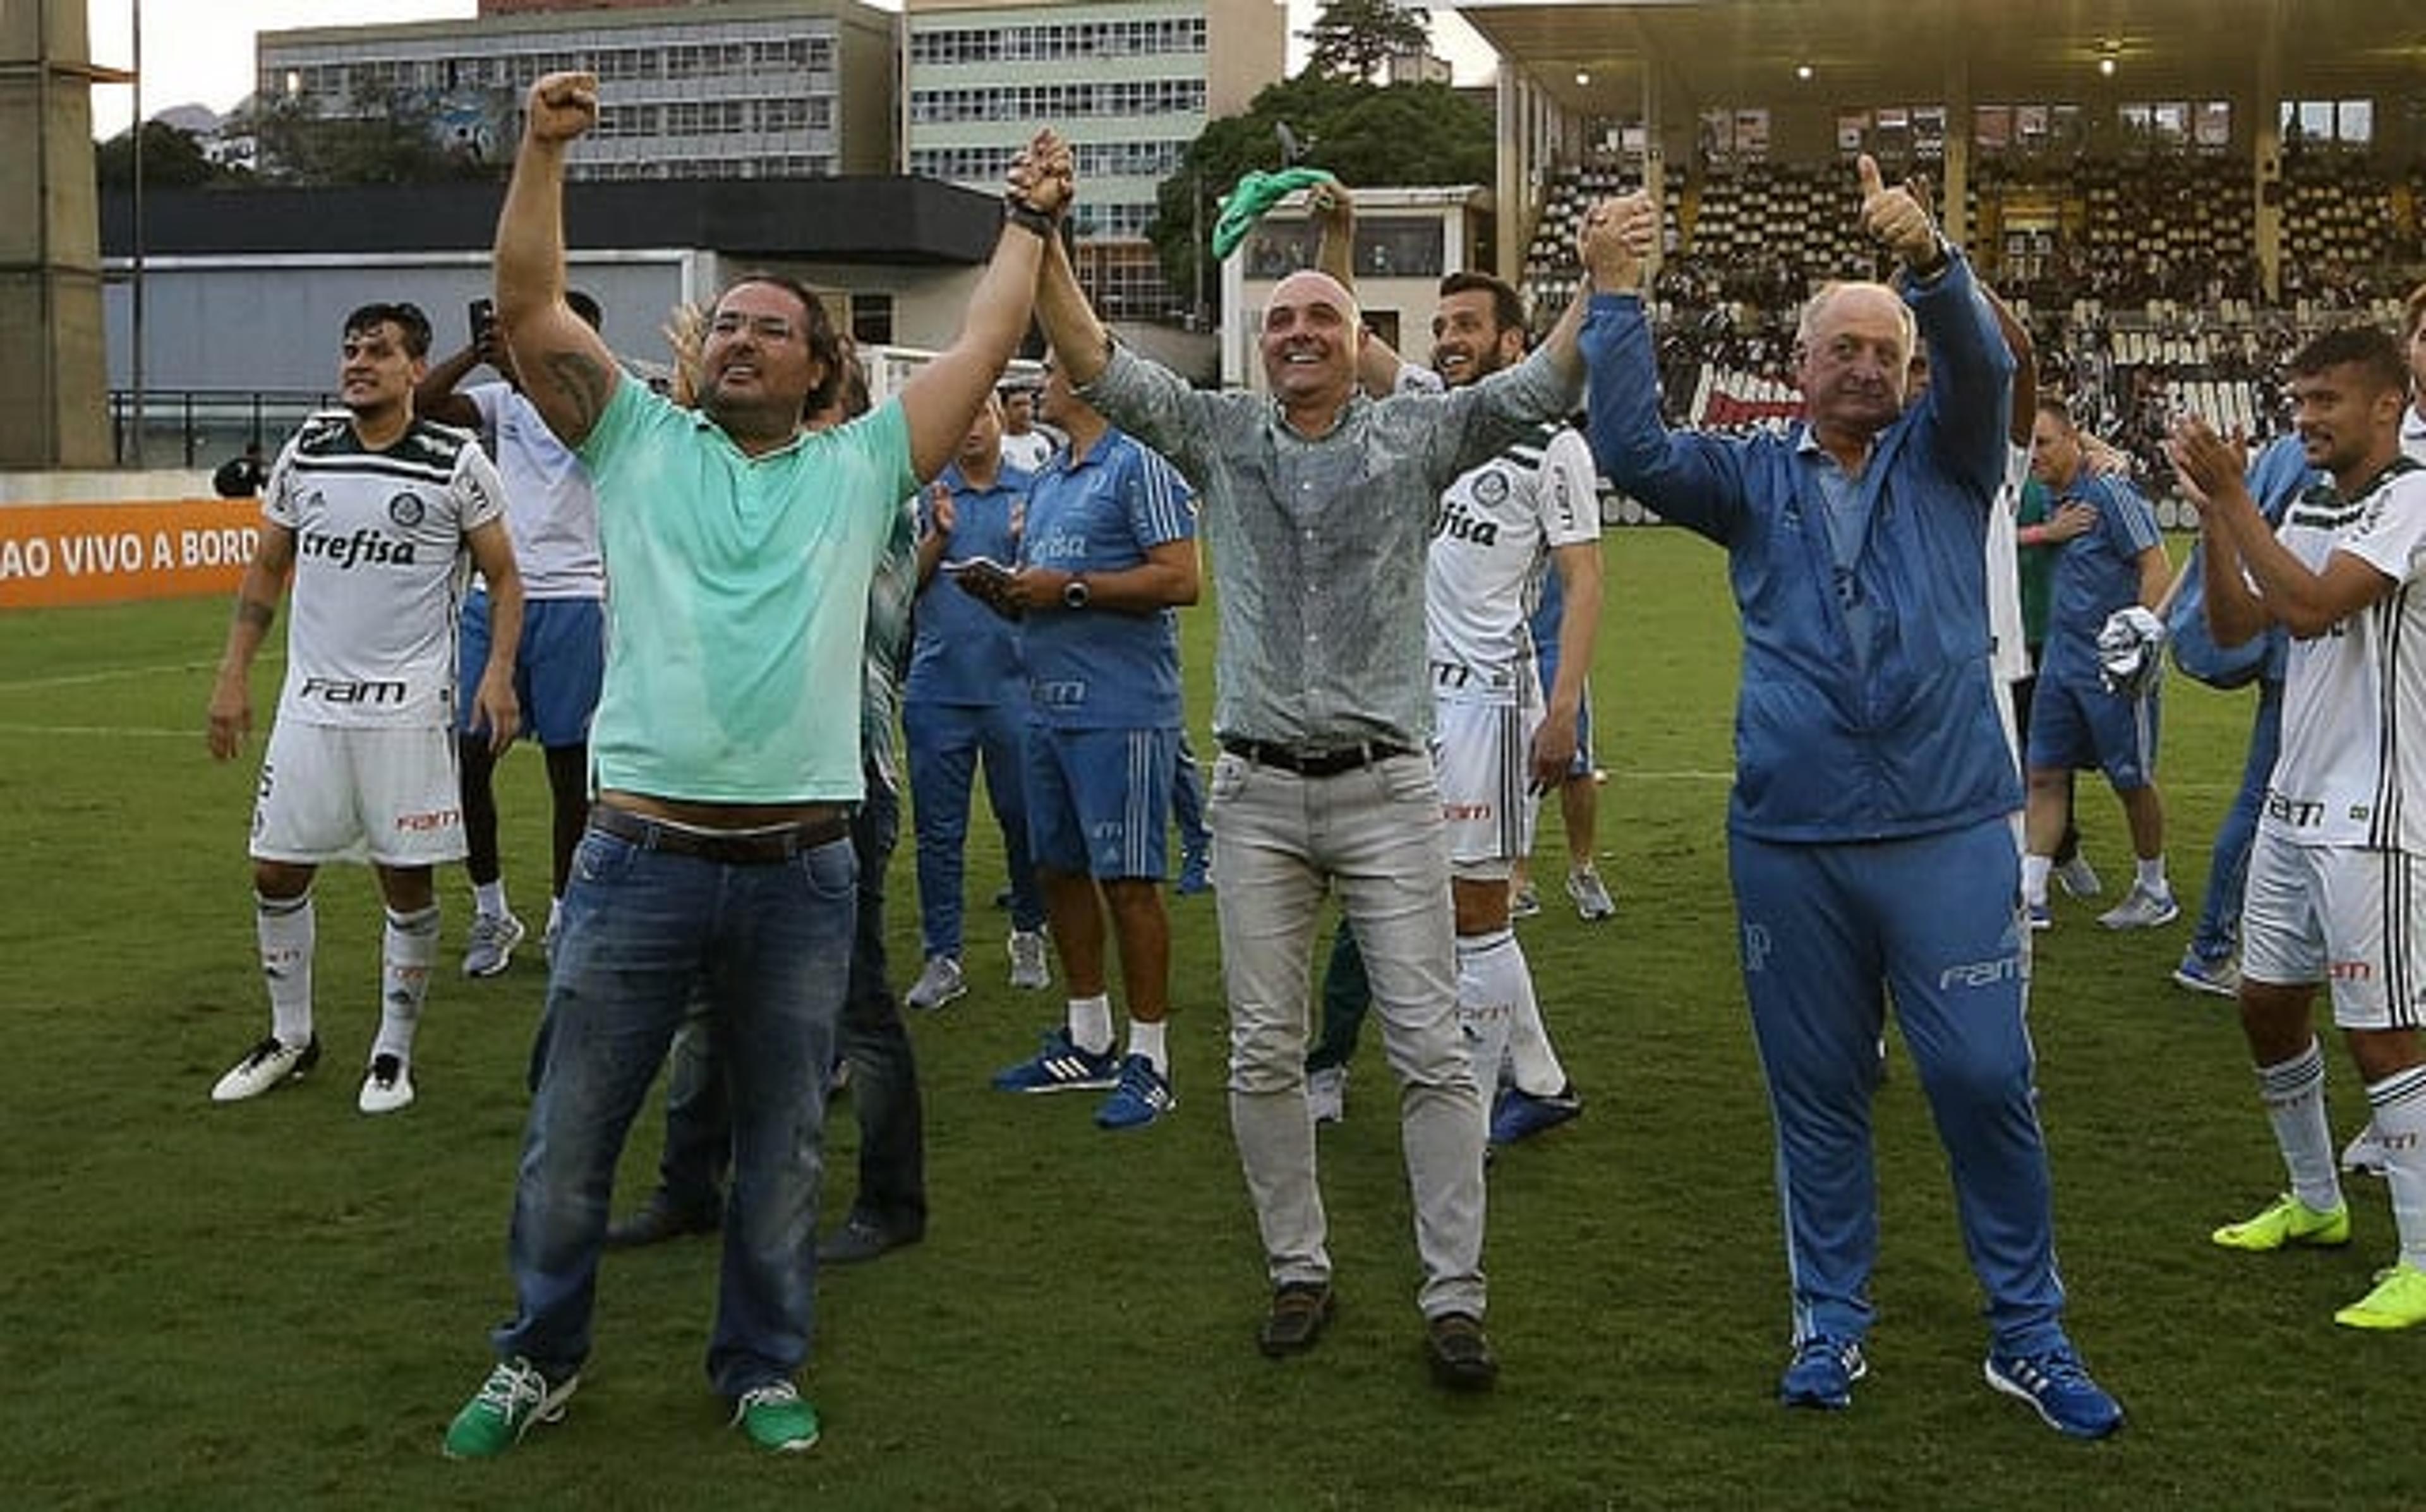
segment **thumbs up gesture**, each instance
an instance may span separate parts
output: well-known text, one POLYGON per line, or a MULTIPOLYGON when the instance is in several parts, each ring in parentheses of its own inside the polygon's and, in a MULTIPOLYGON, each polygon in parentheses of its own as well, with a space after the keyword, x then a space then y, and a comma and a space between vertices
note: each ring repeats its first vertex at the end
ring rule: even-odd
POLYGON ((1866 153, 1856 159, 1862 201, 1859 222, 1868 237, 1890 250, 1906 269, 1922 276, 1933 276, 1944 267, 1949 251, 1928 209, 1908 186, 1885 185, 1876 160, 1866 153))

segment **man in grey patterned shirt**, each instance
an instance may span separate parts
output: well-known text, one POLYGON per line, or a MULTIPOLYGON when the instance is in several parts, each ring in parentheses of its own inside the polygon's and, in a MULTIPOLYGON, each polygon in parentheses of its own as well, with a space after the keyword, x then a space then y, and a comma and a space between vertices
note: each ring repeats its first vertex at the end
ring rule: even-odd
MULTIPOLYGON (((1441 492, 1456 476, 1577 406, 1584 374, 1576 344, 1580 298, 1529 362, 1452 393, 1366 398, 1354 381, 1364 334, 1353 297, 1327 274, 1299 271, 1273 288, 1258 338, 1270 394, 1199 393, 1157 363, 1110 344, 1057 243, 1039 281, 1038 314, 1059 360, 1096 410, 1170 458, 1198 489, 1219 603, 1214 728, 1220 747, 1209 812, 1217 849, 1218 909, 1231 1024, 1231 1118, 1275 1290, 1258 1345, 1274 1358, 1310 1348, 1332 1311, 1331 1268, 1304 1080, 1311 940, 1323 895, 1334 886, 1364 949, 1391 1067, 1402 1083, 1403 1141, 1424 1279, 1418 1295, 1434 1376, 1452 1390, 1489 1388, 1498 1368, 1483 1330, 1484 1105, 1456 1024, 1453 928, 1443 813, 1428 754, 1433 695, 1426 670, 1425 560, 1441 492)), ((1587 266, 1617 265, 1622 238, 1646 243, 1640 217, 1594 212, 1581 243, 1587 266)))

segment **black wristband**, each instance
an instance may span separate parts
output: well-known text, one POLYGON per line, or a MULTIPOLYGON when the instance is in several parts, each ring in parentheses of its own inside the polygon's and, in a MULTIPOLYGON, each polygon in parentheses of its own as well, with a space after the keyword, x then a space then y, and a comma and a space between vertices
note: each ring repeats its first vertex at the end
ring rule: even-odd
POLYGON ((1015 196, 1006 195, 1004 203, 1006 223, 1020 227, 1047 241, 1054 239, 1059 234, 1059 221, 1054 216, 1015 196))

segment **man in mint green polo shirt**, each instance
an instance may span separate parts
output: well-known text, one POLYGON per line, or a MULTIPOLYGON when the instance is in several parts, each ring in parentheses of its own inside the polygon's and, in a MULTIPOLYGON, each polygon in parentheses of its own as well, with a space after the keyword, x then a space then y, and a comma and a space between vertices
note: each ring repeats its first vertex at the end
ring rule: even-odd
POLYGON ((609 577, 608 658, 590 743, 597 800, 574 863, 542 1023, 509 1245, 517 1314, 493 1334, 498 1363, 445 1435, 449 1457, 493 1456, 562 1412, 590 1349, 590 1316, 617 1156, 694 989, 704 990, 729 1075, 735 1165, 708 1374, 752 1441, 776 1451, 808 1449, 819 1425, 792 1382, 810 1343, 823 1103, 853 941, 855 869, 847 826, 863 795, 858 712, 868 587, 902 500, 942 469, 1028 326, 1042 248, 1069 195, 1067 147, 1041 132, 1010 171, 1006 231, 972 298, 962 333, 892 400, 855 422, 809 434, 801 426, 843 375, 843 350, 817 296, 786 278, 748 275, 717 300, 702 346, 697 410, 682 410, 623 375, 608 348, 565 304, 560 182, 568 146, 597 121, 597 80, 574 72, 536 83, 495 243, 496 309, 534 406, 591 472, 609 577))

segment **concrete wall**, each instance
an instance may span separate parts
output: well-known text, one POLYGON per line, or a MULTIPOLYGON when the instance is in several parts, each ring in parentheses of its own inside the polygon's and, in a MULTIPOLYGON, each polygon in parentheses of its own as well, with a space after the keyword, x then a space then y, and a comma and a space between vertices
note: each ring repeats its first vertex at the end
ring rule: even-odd
POLYGON ((100 265, 88 71, 89 58, 84 0, 9 0, 0 8, 0 332, 5 332, 10 357, 0 364, 0 466, 100 466, 110 460, 103 401, 100 265))

